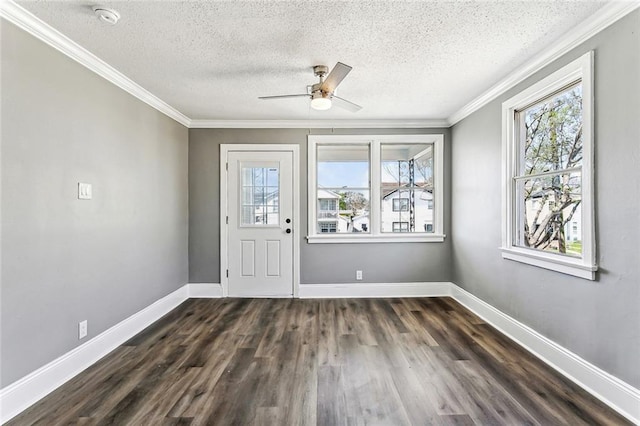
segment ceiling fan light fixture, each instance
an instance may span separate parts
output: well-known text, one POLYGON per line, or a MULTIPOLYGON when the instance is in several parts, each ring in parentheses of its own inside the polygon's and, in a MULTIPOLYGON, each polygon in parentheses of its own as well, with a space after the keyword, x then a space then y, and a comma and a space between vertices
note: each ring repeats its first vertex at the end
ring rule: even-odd
POLYGON ((330 109, 332 105, 331 97, 327 94, 319 92, 312 94, 312 98, 310 104, 311 108, 321 111, 330 109))

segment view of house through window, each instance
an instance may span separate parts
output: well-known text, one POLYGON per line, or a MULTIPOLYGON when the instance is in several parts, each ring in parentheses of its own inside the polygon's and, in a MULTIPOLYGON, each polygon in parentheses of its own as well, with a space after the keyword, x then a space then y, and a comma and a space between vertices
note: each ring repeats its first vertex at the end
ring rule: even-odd
POLYGON ((517 230, 514 234, 514 245, 539 250, 581 257, 582 249, 581 220, 583 142, 582 137, 582 83, 576 83, 537 103, 515 113, 515 118, 519 136, 520 162, 516 172, 517 230))
MULTIPOLYGON (((403 144, 399 143, 380 144, 380 185, 378 195, 381 199, 380 210, 380 231, 384 233, 391 232, 433 233, 433 145, 428 143, 403 144)), ((371 146, 367 144, 324 145, 317 146, 317 229, 319 233, 370 233, 370 177, 371 169, 370 164, 371 146)))
POLYGON ((242 209, 242 218, 241 222, 243 226, 268 225, 277 225, 279 222, 279 169, 276 167, 264 168, 266 167, 243 167, 241 175, 242 201, 241 205, 242 209))
POLYGON ((434 219, 433 208, 433 144, 399 144, 381 144, 381 232, 433 232, 433 223, 434 219))
POLYGON ((309 192, 308 209, 309 233, 307 240, 311 243, 418 242, 440 242, 444 240, 443 227, 443 172, 444 166, 443 147, 444 137, 440 134, 409 134, 405 135, 310 135, 308 160, 309 172, 309 192))
POLYGON ((316 216, 318 233, 324 233, 369 232, 370 209, 369 166, 370 150, 368 144, 355 144, 351 145, 317 145, 317 209, 316 216))

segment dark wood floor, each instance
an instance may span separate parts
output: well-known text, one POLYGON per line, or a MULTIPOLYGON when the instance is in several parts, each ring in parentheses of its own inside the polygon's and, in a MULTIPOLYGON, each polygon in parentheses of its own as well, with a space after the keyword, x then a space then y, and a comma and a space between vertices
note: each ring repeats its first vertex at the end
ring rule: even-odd
POLYGON ((426 298, 418 299, 357 299, 333 300, 265 299, 191 299, 10 422, 14 425, 65 425, 69 424, 114 425, 415 425, 521 425, 525 424, 560 425, 629 424, 623 418, 556 373, 450 298, 426 298))

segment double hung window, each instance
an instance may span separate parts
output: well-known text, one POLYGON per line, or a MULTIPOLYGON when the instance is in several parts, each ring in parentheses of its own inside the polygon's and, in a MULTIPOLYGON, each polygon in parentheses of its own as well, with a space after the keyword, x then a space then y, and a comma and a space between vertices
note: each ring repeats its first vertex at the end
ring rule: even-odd
POLYGON ((309 143, 309 242, 330 242, 443 241, 443 135, 408 135, 364 136, 310 135, 309 143))
POLYGON ((503 140, 504 174, 503 257, 592 280, 596 268, 593 218, 592 101, 592 54, 589 53, 510 99, 503 104, 503 140))

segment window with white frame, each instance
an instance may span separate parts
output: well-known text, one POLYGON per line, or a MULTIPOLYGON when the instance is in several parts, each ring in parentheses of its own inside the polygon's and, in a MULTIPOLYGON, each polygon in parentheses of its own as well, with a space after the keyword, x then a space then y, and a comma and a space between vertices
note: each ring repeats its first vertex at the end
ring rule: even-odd
POLYGON ((505 258, 593 280, 596 269, 593 212, 593 172, 592 53, 590 52, 503 103, 503 116, 504 200, 502 253, 505 258))
POLYGON ((337 230, 337 223, 335 222, 323 222, 319 224, 320 232, 325 233, 335 233, 337 230))
POLYGON ((309 242, 358 242, 443 241, 443 135, 387 135, 383 136, 357 135, 309 135, 309 242), (335 231, 325 231, 327 222, 335 223, 335 231), (332 201, 338 208, 329 212, 328 207, 332 201))
POLYGON ((393 200, 392 198, 393 204, 393 211, 396 212, 405 211, 409 211, 409 198, 394 198, 393 200))
POLYGON ((408 232, 409 230, 409 222, 393 222, 392 228, 393 230, 393 232, 408 232))

